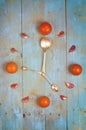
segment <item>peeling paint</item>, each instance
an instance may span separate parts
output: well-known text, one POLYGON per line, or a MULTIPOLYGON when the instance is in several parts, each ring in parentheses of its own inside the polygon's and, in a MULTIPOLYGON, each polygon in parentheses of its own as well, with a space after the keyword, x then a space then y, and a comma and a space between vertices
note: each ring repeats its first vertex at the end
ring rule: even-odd
POLYGON ((44 9, 44 0, 39 1, 42 3, 40 3, 40 7, 43 11, 44 9))
POLYGON ((7 18, 9 21, 10 22, 12 20, 13 16, 13 14, 9 13, 8 15, 7 13, 7 18))
POLYGON ((86 52, 85 45, 85 29, 83 25, 86 21, 86 8, 83 3, 86 1, 78 0, 68 1, 67 10, 67 29, 65 26, 65 12, 64 8, 65 6, 63 0, 55 0, 55 4, 52 0, 47 1, 45 0, 41 0, 34 1, 26 0, 21 2, 21 0, 1 0, 0 3, 1 6, 4 5, 1 9, 0 7, 1 14, 0 16, 1 20, 0 47, 1 48, 0 53, 1 62, 0 75, 1 80, 0 81, 0 93, 1 97, 0 110, 1 115, 0 122, 0 129, 6 129, 17 129, 15 130, 21 129, 20 125, 25 129, 30 129, 30 130, 34 129, 60 130, 64 129, 65 130, 68 126, 68 129, 75 130, 80 130, 85 129, 86 123, 85 118, 86 114, 85 105, 86 107, 84 100, 86 95, 84 89, 85 91, 86 82, 83 76, 86 76, 85 71, 81 77, 75 78, 65 71, 66 65, 74 61, 78 61, 82 63, 85 68, 85 56, 86 52), (67 102, 60 101, 58 98, 59 96, 53 92, 42 77, 34 74, 29 72, 30 71, 25 72, 21 72, 20 68, 18 72, 19 73, 12 76, 8 75, 5 71, 2 70, 2 65, 7 61, 12 60, 17 61, 21 69, 22 64, 35 67, 36 68, 40 68, 41 62, 41 52, 38 45, 40 37, 38 33, 36 27, 39 22, 45 20, 45 19, 52 23, 53 27, 53 32, 48 36, 52 38, 54 45, 49 51, 47 57, 47 62, 46 67, 47 73, 52 81, 56 81, 59 85, 60 89, 66 94, 70 97, 68 98, 67 102), (49 108, 45 109, 46 110, 42 109, 37 106, 36 98, 42 94, 44 94, 49 96, 51 100, 51 104, 49 108), (64 86, 62 82, 64 82, 68 77, 70 81, 72 80, 75 84, 75 88, 70 93, 68 90, 64 90, 64 86), (76 53, 70 55, 65 53, 68 46, 75 41, 78 46, 76 53), (11 55, 9 49, 14 46, 18 47, 19 50, 24 51, 20 53, 24 56, 17 56, 11 55), (66 39, 59 39, 56 37, 56 33, 64 29, 67 30, 67 35, 66 39), (21 34, 21 29, 31 35, 30 39, 27 42, 24 38, 21 42, 20 32, 21 34), (17 90, 13 91, 10 89, 9 84, 16 81, 21 82, 21 83, 17 90), (21 100, 26 94, 30 96, 30 102, 26 104, 22 104, 21 100), (3 124, 2 120, 5 120, 5 125, 3 124), (22 108, 25 112, 22 114, 22 108), (21 8, 23 13, 21 15, 21 8), (22 118, 26 118, 24 119, 22 123, 22 118), (22 19, 22 25, 20 24, 22 19), (19 105, 21 108, 18 108, 19 105), (9 120, 5 119, 8 118, 9 120), (21 7, 22 3, 22 9, 21 7))
POLYGON ((6 0, 0 0, 0 4, 2 4, 6 2, 6 0))

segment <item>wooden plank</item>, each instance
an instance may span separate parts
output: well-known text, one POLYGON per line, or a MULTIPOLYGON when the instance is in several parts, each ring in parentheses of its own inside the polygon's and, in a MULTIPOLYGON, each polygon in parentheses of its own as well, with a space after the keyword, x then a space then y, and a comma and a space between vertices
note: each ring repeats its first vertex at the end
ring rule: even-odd
POLYGON ((20 69, 22 65, 21 54, 21 40, 20 36, 21 28, 21 0, 16 1, 12 0, 6 0, 8 1, 2 0, 0 0, 0 130, 2 129, 5 130, 22 130, 22 105, 21 101, 22 95, 22 74, 21 69, 20 69), (19 68, 18 72, 14 74, 8 74, 5 69, 5 64, 10 61, 14 61, 18 64, 19 68), (18 83, 18 88, 14 90, 9 86, 14 83, 18 83), (10 50, 11 48, 15 48, 17 49, 19 53, 13 54, 10 50))
POLYGON ((34 72, 31 72, 30 70, 23 72, 23 97, 28 96, 30 96, 30 101, 27 103, 23 105, 24 113, 27 113, 27 118, 25 118, 24 123, 24 130, 28 130, 29 127, 32 130, 36 130, 40 129, 41 130, 46 130, 44 129, 50 130, 54 129, 54 130, 58 129, 63 130, 61 129, 66 129, 66 101, 61 101, 59 95, 62 94, 66 95, 66 89, 65 85, 66 75, 66 47, 65 36, 62 38, 58 38, 57 34, 61 31, 65 31, 65 8, 64 1, 62 0, 53 0, 55 1, 49 0, 47 1, 43 0, 39 0, 33 1, 35 0, 29 1, 31 0, 24 0, 26 1, 22 1, 22 32, 24 32, 29 35, 29 39, 22 39, 23 49, 23 65, 33 69, 39 70, 40 71, 41 70, 42 60, 43 51, 40 47, 40 38, 43 37, 38 31, 37 28, 40 22, 44 21, 48 21, 52 24, 53 30, 51 34, 46 37, 50 37, 54 44, 49 50, 47 53, 46 70, 48 76, 52 81, 58 85, 60 90, 59 93, 56 93, 51 90, 51 86, 39 75, 34 72), (49 107, 45 109, 40 108, 37 104, 37 97, 44 95, 45 95, 49 97, 51 101, 51 103, 49 107), (29 118, 28 114, 32 115, 29 118))
POLYGON ((78 0, 74 0, 70 1, 67 1, 67 7, 66 5, 67 13, 67 39, 68 51, 72 44, 76 45, 76 49, 77 48, 75 52, 68 54, 67 59, 68 66, 73 63, 77 63, 81 65, 83 67, 83 71, 81 75, 79 76, 73 76, 68 72, 67 80, 74 83, 75 84, 75 88, 73 90, 69 90, 68 93, 68 99, 69 97, 68 104, 68 129, 73 130, 85 130, 86 128, 86 112, 85 114, 86 106, 86 102, 84 101, 86 93, 86 89, 85 84, 86 84, 85 75, 86 61, 85 63, 86 51, 85 37, 86 29, 86 2, 85 0, 81 0, 77 1, 78 0))
POLYGON ((0 130, 2 130, 2 121, 0 117, 0 130))
MULTIPOLYGON (((42 62, 41 58, 41 54, 42 52, 39 45, 39 35, 37 30, 37 26, 38 22, 42 20, 43 14, 43 9, 40 8, 43 8, 43 1, 38 1, 40 0, 34 1, 35 0, 30 1, 26 0, 24 1, 22 1, 22 32, 24 32, 29 35, 29 39, 22 39, 23 49, 23 65, 40 71, 41 67, 41 62, 42 62)), ((30 99, 29 103, 23 105, 24 112, 26 113, 27 118, 25 118, 24 123, 24 129, 27 130, 29 129, 34 130, 40 129, 41 130, 45 130, 45 127, 44 122, 45 124, 44 116, 39 115, 36 113, 39 113, 39 108, 37 106, 37 101, 36 103, 37 97, 37 96, 41 95, 42 91, 44 91, 43 88, 44 83, 42 84, 40 80, 41 76, 30 71, 25 71, 27 72, 23 72, 23 96, 29 96, 30 98, 30 99), (43 85, 40 85, 41 84, 43 85), (29 115, 31 116, 28 116, 29 115)))
POLYGON ((34 130, 57 130, 57 129, 61 130, 65 129, 66 130, 85 130, 86 126, 86 103, 84 102, 86 89, 85 84, 86 84, 85 77, 85 64, 86 51, 85 38, 86 28, 85 30, 86 22, 86 4, 85 0, 81 0, 77 1, 75 0, 71 1, 67 1, 66 5, 63 0, 53 0, 55 1, 49 0, 48 1, 42 0, 38 0, 34 1, 26 0, 21 2, 21 0, 17 1, 10 0, 6 1, 2 0, 0 2, 0 31, 0 58, 1 62, 0 67, 0 130, 24 130, 29 130, 27 129, 34 130), (23 65, 41 71, 42 59, 43 52, 40 46, 40 38, 43 36, 38 32, 37 28, 40 22, 45 21, 45 20, 50 22, 53 28, 53 30, 51 34, 47 36, 54 42, 53 46, 48 50, 47 54, 46 69, 47 75, 52 81, 58 85, 59 89, 58 93, 53 92, 50 85, 39 75, 29 70, 23 73, 23 78, 21 69, 22 63, 21 53, 23 50, 23 65), (11 75, 6 72, 3 66, 9 61, 15 61, 19 67, 19 71, 15 74, 11 75), (83 73, 79 76, 74 76, 70 74, 68 68, 71 63, 77 63, 82 65, 83 69, 83 73), (37 97, 44 95, 49 96, 51 103, 49 107, 44 109, 39 107, 37 103, 37 97), (65 81, 73 82, 76 87, 70 90, 65 88, 65 81), (30 96, 29 102, 23 104, 23 115, 22 112, 22 106, 21 99, 26 96, 30 96), (59 95, 61 94, 66 95, 67 93, 68 97, 67 103, 66 105, 66 101, 61 101, 59 95), (14 90, 10 89, 10 84, 18 81, 18 88, 14 90), (21 32, 25 32, 29 35, 28 39, 21 39, 20 34, 21 32), (75 44, 77 48, 75 52, 71 53, 68 52, 69 48, 74 44, 75 44), (13 46, 15 48, 20 52, 13 55, 10 50, 13 46), (56 35, 61 31, 65 32, 65 36, 60 38, 56 35), (65 10, 66 9, 67 13, 65 16, 65 10), (23 91, 22 88, 22 81, 23 83, 23 91), (67 116, 67 110, 68 112, 68 119, 67 116), (67 17, 67 21, 65 20, 67 17), (67 33, 66 31, 67 26, 67 33))
MULTIPOLYGON (((53 34, 51 35, 51 39, 52 39, 55 45, 49 52, 47 57, 49 57, 47 61, 47 68, 48 76, 50 76, 50 80, 51 79, 58 85, 59 89, 58 95, 57 97, 57 93, 52 93, 50 90, 51 96, 51 102, 52 100, 50 111, 46 117, 46 129, 49 130, 66 130, 66 113, 66 101, 61 101, 59 95, 66 95, 66 89, 65 85, 66 77, 66 35, 65 36, 61 37, 58 37, 57 34, 61 31, 62 31, 66 34, 65 31, 66 31, 65 24, 65 1, 61 0, 57 1, 53 1, 49 0, 51 1, 46 1, 45 6, 45 13, 46 11, 45 19, 49 18, 49 21, 51 21, 53 28, 53 34), (50 14, 48 13, 49 11, 50 13, 50 14)), ((47 89, 47 94, 49 90, 50 89, 47 89)))

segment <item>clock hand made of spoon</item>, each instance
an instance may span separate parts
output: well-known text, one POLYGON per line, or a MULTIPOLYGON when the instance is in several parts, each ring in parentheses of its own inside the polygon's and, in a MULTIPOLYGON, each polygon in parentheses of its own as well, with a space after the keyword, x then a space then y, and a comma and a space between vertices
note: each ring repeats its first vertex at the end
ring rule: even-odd
POLYGON ((50 85, 52 90, 56 92, 58 92, 58 88, 56 84, 52 83, 48 78, 44 72, 36 71, 38 70, 31 69, 27 67, 23 66, 22 69, 22 70, 26 71, 27 70, 31 70, 29 71, 35 72, 39 74, 47 80, 47 81, 50 85))
POLYGON ((51 40, 45 37, 43 37, 42 39, 41 37, 40 44, 40 45, 43 50, 43 57, 42 68, 41 72, 42 70, 42 73, 45 73, 46 69, 45 71, 46 67, 45 69, 46 63, 46 52, 52 45, 52 44, 51 40))

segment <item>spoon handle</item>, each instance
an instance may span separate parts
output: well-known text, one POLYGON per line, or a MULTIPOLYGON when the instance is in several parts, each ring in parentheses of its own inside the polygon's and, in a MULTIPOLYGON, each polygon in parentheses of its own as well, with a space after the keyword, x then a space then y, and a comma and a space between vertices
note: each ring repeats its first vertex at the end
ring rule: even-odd
POLYGON ((49 84, 52 85, 52 83, 48 78, 45 73, 39 71, 29 68, 30 69, 27 69, 31 71, 39 74, 48 81, 49 84))
POLYGON ((41 69, 42 73, 44 73, 46 72, 45 68, 46 70, 46 51, 44 51, 43 54, 43 58, 42 67, 42 71, 41 69))
POLYGON ((51 86, 52 84, 52 83, 45 74, 46 73, 41 73, 41 76, 45 78, 48 82, 51 86))
POLYGON ((42 77, 46 79, 48 83, 52 86, 52 83, 48 78, 45 73, 41 72, 40 71, 29 68, 27 69, 29 70, 36 73, 41 75, 42 77))
POLYGON ((41 72, 40 71, 29 68, 28 68, 24 66, 21 68, 24 70, 29 70, 36 73, 41 75, 43 78, 47 80, 47 81, 50 85, 53 91, 54 90, 56 92, 58 92, 58 88, 57 85, 52 83, 48 78, 45 73, 41 72))

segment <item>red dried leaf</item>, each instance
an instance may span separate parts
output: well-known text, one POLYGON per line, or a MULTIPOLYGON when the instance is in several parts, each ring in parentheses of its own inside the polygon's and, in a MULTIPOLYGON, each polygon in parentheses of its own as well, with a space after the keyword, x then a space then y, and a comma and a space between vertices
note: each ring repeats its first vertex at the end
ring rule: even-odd
POLYGON ((21 37, 25 39, 29 38, 29 36, 25 33, 21 33, 21 37))
POLYGON ((65 83, 67 87, 71 89, 72 88, 74 88, 74 84, 69 82, 67 82, 65 83))
POLYGON ((12 48, 10 49, 12 53, 17 53, 18 51, 14 48, 12 48))
POLYGON ((16 89, 18 86, 18 84, 16 83, 12 84, 11 83, 11 88, 16 89))
POLYGON ((72 45, 69 50, 69 52, 74 52, 76 50, 76 46, 74 45, 72 45))
POLYGON ((59 37, 63 37, 64 35, 64 31, 62 31, 57 34, 59 37))
POLYGON ((61 100, 66 100, 67 98, 67 96, 61 95, 60 96, 61 100))
POLYGON ((25 103, 27 103, 29 100, 29 96, 22 98, 22 102, 25 103))

